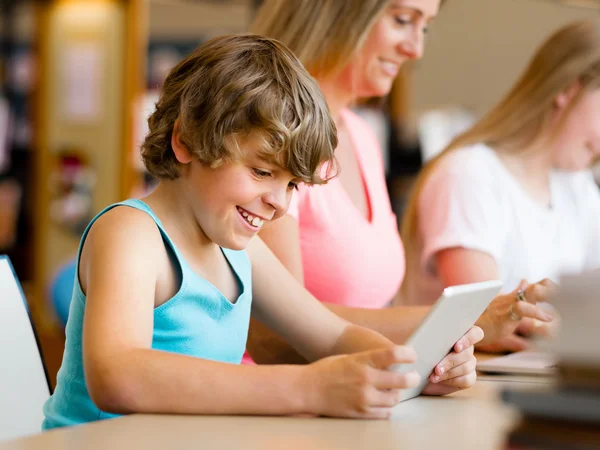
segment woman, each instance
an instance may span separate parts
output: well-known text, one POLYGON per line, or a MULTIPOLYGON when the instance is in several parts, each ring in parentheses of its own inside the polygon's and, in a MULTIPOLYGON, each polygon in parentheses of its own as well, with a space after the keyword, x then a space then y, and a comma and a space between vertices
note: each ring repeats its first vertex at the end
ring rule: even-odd
MULTIPOLYGON (((387 191, 379 146, 372 130, 348 108, 360 98, 384 96, 388 94, 402 63, 422 57, 426 29, 439 11, 440 0, 299 0, 292 9, 285 0, 265 0, 251 31, 278 39, 291 48, 320 85, 338 129, 338 146, 335 154, 341 169, 340 175, 325 186, 301 188, 295 195, 296 204, 287 215, 261 232, 261 237, 292 273, 305 284, 308 290, 334 312, 349 321, 378 331, 397 343, 403 343, 428 312, 428 307, 386 308, 399 288, 404 275, 404 252, 387 191)), ((517 314, 551 320, 532 304, 547 296, 550 288, 544 284, 530 287, 526 293, 529 303, 516 301, 515 293, 499 297, 478 324, 485 330, 484 346, 514 332, 517 322, 509 318, 509 308, 517 314)), ((295 352, 261 325, 253 321, 251 328, 248 349, 256 361, 264 363, 301 360, 295 352)))
MULTIPOLYGON (((522 278, 537 279, 544 277, 556 279, 564 273, 600 268, 600 193, 588 169, 600 153, 600 24, 582 21, 570 24, 554 33, 539 49, 520 78, 503 100, 469 130, 457 137, 441 155, 428 164, 418 180, 403 222, 403 236, 407 251, 408 271, 403 300, 412 303, 431 304, 445 286, 501 278, 507 290, 516 288, 522 278)), ((521 327, 528 328, 532 325, 524 321, 521 327)))

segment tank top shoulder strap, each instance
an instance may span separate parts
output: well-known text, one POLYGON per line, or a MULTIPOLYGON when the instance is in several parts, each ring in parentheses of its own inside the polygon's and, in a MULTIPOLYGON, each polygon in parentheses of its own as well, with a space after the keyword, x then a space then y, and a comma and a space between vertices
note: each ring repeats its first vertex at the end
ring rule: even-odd
POLYGON ((90 222, 87 226, 83 234, 79 245, 77 257, 77 274, 78 272, 79 260, 84 243, 91 228, 98 219, 100 217, 107 212, 117 207, 122 206, 130 207, 144 212, 152 218, 158 227, 162 237, 167 246, 171 250, 179 264, 179 270, 183 270, 182 258, 178 250, 166 232, 160 220, 148 205, 140 199, 129 199, 124 201, 110 205, 98 213, 90 222))

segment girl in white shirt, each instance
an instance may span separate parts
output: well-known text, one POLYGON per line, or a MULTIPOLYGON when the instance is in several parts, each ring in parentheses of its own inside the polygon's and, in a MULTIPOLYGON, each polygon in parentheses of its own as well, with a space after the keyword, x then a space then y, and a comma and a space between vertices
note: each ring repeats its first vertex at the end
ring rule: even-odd
MULTIPOLYGON (((504 290, 514 290, 525 280, 536 281, 542 278, 557 279, 562 273, 583 271, 600 267, 600 193, 588 169, 600 152, 600 23, 581 21, 566 26, 555 33, 541 46, 520 79, 503 100, 469 130, 456 138, 445 151, 427 165, 418 179, 403 221, 403 239, 406 249, 408 274, 403 289, 402 301, 411 304, 430 304, 437 298, 444 287, 498 278, 504 281, 504 290)), ((528 344, 523 338, 515 334, 499 344, 506 349, 520 350, 528 344)), ((518 334, 528 334, 535 330, 531 321, 523 320, 517 329, 518 334)))

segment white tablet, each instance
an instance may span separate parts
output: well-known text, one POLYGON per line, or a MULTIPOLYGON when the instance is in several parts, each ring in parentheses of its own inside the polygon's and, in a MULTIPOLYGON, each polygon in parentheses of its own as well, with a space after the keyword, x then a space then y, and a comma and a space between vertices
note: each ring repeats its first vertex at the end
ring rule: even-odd
POLYGON ((497 294, 502 286, 502 281, 489 281, 446 288, 419 327, 404 344, 417 352, 417 361, 412 364, 401 364, 390 366, 390 370, 401 372, 417 371, 421 378, 421 383, 416 388, 402 390, 402 401, 410 399, 419 395, 428 383, 428 379, 436 365, 449 353, 454 345, 474 324, 497 294))

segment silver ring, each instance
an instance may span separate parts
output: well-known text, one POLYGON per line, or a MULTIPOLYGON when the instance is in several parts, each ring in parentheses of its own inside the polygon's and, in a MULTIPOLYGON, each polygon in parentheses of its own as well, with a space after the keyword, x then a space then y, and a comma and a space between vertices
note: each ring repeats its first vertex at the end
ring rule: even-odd
POLYGON ((521 289, 517 291, 516 296, 517 301, 522 301, 527 302, 526 296, 525 294, 525 290, 521 289))
POLYGON ((515 314, 514 309, 513 311, 514 304, 512 304, 509 306, 508 313, 510 318, 515 321, 519 321, 523 318, 515 314))

